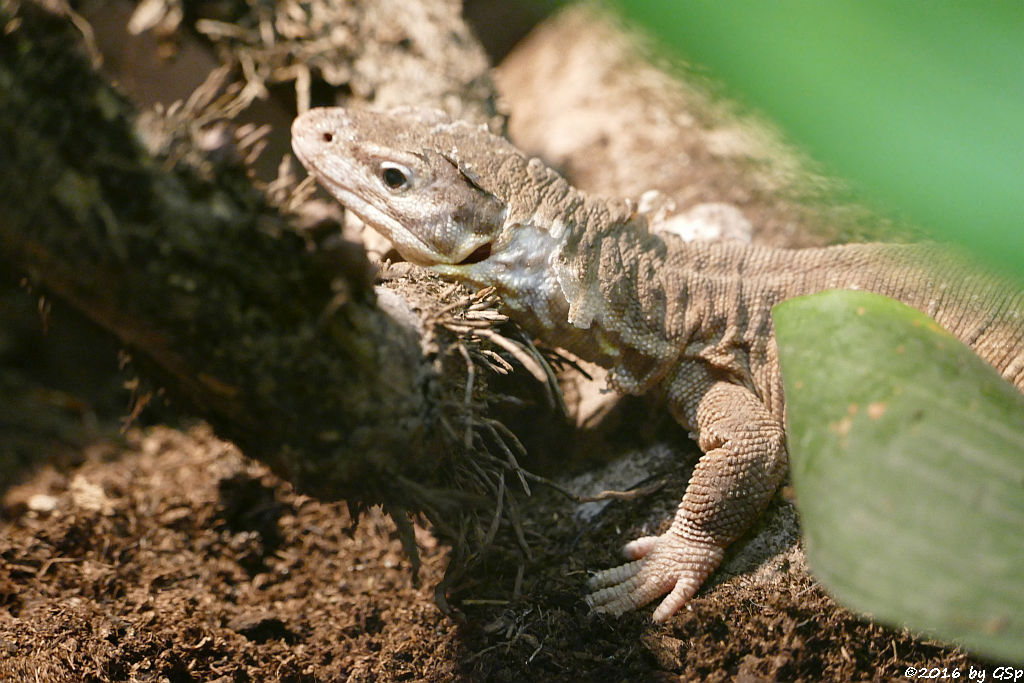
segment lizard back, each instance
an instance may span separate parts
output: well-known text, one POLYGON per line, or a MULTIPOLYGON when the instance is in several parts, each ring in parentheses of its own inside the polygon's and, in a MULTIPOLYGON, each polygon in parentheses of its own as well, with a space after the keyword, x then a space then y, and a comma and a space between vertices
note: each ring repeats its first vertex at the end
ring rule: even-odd
POLYGON ((1005 378, 1024 392, 1024 294, 1007 281, 992 275, 947 248, 937 245, 854 244, 812 249, 776 249, 735 242, 684 242, 672 236, 651 235, 643 225, 620 226, 613 238, 583 239, 565 249, 571 271, 598 284, 596 288, 580 281, 573 289, 600 300, 593 303, 595 332, 604 336, 604 349, 615 348, 614 359, 590 358, 614 367, 612 381, 620 390, 641 394, 669 376, 680 362, 703 362, 757 391, 775 414, 782 414, 782 397, 770 308, 784 299, 831 289, 858 289, 895 298, 926 313, 995 368, 1005 378))

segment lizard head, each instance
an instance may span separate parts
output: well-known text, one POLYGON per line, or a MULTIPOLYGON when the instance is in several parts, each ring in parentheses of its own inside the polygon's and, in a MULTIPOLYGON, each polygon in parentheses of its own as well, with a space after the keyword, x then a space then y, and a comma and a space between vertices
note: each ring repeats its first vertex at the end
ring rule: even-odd
POLYGON ((491 244, 504 226, 506 204, 484 188, 471 169, 459 161, 458 154, 474 134, 495 137, 476 127, 452 121, 439 111, 416 109, 403 109, 385 113, 334 108, 315 108, 299 116, 292 125, 292 146, 301 163, 336 199, 391 241, 405 260, 422 265, 453 265, 474 263, 489 257, 491 244), (456 125, 467 128, 456 138, 465 142, 458 146, 444 128, 456 125))

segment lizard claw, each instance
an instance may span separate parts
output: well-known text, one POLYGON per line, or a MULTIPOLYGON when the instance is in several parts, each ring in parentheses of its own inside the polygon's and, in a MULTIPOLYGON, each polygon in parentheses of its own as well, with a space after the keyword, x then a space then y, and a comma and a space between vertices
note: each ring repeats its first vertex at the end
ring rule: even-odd
POLYGON ((585 600, 596 613, 607 613, 617 616, 642 606, 663 595, 668 594, 652 615, 655 622, 664 621, 687 603, 707 577, 721 562, 724 552, 723 548, 711 542, 688 539, 671 531, 659 536, 643 537, 629 543, 623 549, 624 555, 632 561, 620 566, 598 572, 589 580, 588 587, 595 590, 585 600))

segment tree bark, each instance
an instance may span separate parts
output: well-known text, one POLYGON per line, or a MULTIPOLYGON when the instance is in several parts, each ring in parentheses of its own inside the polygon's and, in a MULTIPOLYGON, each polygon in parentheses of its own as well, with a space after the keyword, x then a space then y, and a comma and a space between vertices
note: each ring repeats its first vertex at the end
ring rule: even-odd
MULTIPOLYGON (((139 143, 134 109, 81 54, 79 38, 65 18, 48 14, 32 3, 6 2, 0 10, 0 222, 0 257, 13 269, 26 274, 33 290, 65 301, 119 339, 142 376, 213 425, 217 432, 308 493, 327 499, 343 498, 355 505, 385 502, 392 509, 428 510, 439 523, 438 504, 454 508, 472 496, 432 495, 430 487, 449 488, 445 466, 459 450, 441 424, 452 379, 461 397, 466 377, 442 365, 423 351, 420 324, 400 302, 381 310, 372 285, 373 271, 358 244, 337 241, 331 229, 302 229, 295 216, 282 213, 255 186, 225 125, 211 125, 196 135, 201 121, 173 113, 150 120, 146 141, 165 155, 153 156, 139 143)), ((206 99, 230 91, 226 86, 206 99)))

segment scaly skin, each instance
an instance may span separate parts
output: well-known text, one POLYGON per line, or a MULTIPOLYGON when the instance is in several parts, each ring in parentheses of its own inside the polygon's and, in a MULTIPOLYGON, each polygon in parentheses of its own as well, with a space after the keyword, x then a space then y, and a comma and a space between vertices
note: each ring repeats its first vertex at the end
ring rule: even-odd
POLYGON ((477 285, 496 287, 520 324, 544 340, 611 369, 609 384, 627 393, 661 392, 676 420, 689 430, 703 452, 670 528, 660 536, 640 538, 624 546, 630 563, 595 574, 588 601, 596 611, 620 614, 667 594, 652 617, 660 622, 682 608, 721 561, 725 550, 760 514, 784 477, 787 463, 782 389, 770 312, 774 304, 789 297, 835 288, 863 289, 894 297, 931 315, 1024 392, 1024 294, 976 272, 935 246, 856 245, 804 250, 775 250, 734 243, 684 243, 670 236, 652 234, 631 202, 588 197, 536 159, 528 159, 504 139, 435 111, 406 109, 383 113, 328 108, 309 111, 293 123, 293 148, 304 165, 335 197, 390 240, 406 260, 426 266, 447 277, 477 285))

